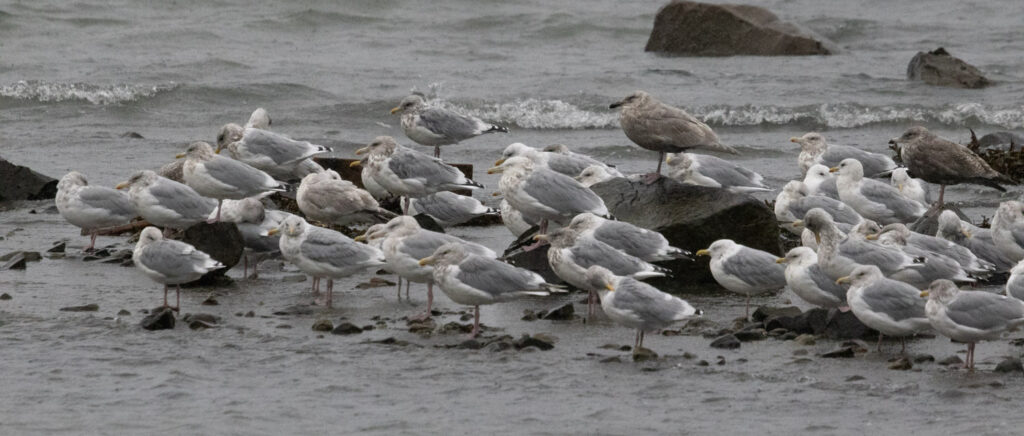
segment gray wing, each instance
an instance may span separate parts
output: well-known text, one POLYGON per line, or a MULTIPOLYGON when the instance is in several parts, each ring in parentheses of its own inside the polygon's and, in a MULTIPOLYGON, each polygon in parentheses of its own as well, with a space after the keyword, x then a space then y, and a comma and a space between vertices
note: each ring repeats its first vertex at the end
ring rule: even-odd
POLYGON ((474 137, 480 134, 480 125, 482 122, 474 117, 463 115, 447 110, 439 108, 426 108, 419 113, 419 119, 418 124, 436 134, 444 136, 453 140, 458 141, 474 137))
POLYGON ((236 224, 244 242, 245 247, 257 253, 267 253, 279 251, 279 243, 280 235, 266 236, 260 234, 266 231, 262 225, 243 222, 236 224))
POLYGON ((547 169, 540 168, 532 172, 523 184, 523 190, 529 195, 544 205, 563 212, 569 216, 574 216, 580 213, 589 212, 599 215, 609 215, 602 199, 589 189, 570 177, 547 169))
POLYGON ((594 265, 598 265, 608 269, 615 275, 628 276, 650 268, 649 264, 635 257, 626 254, 602 242, 591 239, 580 239, 570 250, 574 262, 584 269, 594 265))
POLYGON ((647 258, 658 253, 663 248, 668 246, 668 240, 658 232, 640 228, 631 224, 619 221, 606 221, 594 230, 594 237, 600 241, 639 258, 647 258))
POLYGON ((85 186, 79 192, 79 197, 83 203, 90 207, 104 210, 113 215, 126 217, 126 220, 135 216, 136 214, 130 198, 126 193, 113 189, 101 186, 85 186))
POLYGON ((447 243, 454 242, 464 242, 458 238, 444 234, 425 230, 421 230, 416 233, 402 239, 400 251, 404 254, 416 259, 421 259, 432 255, 438 247, 447 243))
POLYGON ((819 265, 815 264, 808 267, 808 275, 818 288, 836 297, 845 304, 847 291, 844 287, 838 284, 823 271, 821 269, 819 265))
POLYGON ((469 220, 488 211, 479 201, 474 198, 453 193, 447 191, 443 191, 424 197, 415 199, 414 202, 416 210, 431 216, 440 221, 445 223, 458 224, 469 220))
POLYGON ((871 177, 877 174, 896 168, 896 163, 886 155, 866 151, 855 147, 843 145, 829 145, 825 153, 822 154, 821 159, 822 163, 830 167, 838 165, 843 159, 850 158, 858 159, 863 167, 865 177, 871 177))
POLYGON ((171 240, 162 240, 150 244, 143 248, 137 261, 147 268, 157 272, 168 278, 179 278, 194 275, 199 271, 203 271, 203 267, 209 258, 206 254, 185 243, 171 240))
POLYGON ((838 199, 838 194, 837 181, 835 177, 831 177, 819 185, 818 194, 826 196, 834 199, 838 199))
POLYGON ((278 165, 290 164, 321 152, 320 147, 305 141, 297 141, 276 133, 260 129, 251 128, 246 130, 242 140, 245 147, 251 152, 267 156, 278 165))
POLYGON ((724 273, 737 277, 752 286, 760 288, 781 288, 786 285, 785 270, 783 266, 776 263, 777 257, 769 253, 743 246, 732 256, 725 258, 720 265, 724 273))
POLYGON ((624 310, 628 310, 645 320, 656 320, 658 324, 668 323, 677 319, 679 313, 685 310, 682 302, 677 298, 666 299, 665 294, 652 286, 631 278, 624 278, 619 282, 619 286, 615 291, 615 305, 624 310))
POLYGON ((755 172, 714 156, 704 155, 695 155, 698 165, 697 171, 703 175, 719 182, 724 188, 731 187, 767 187, 761 182, 762 176, 755 172))
POLYGON ((149 192, 158 202, 160 206, 176 212, 184 217, 196 219, 208 217, 216 206, 217 201, 202 196, 189 186, 169 180, 159 180, 149 187, 149 192))
POLYGON ((393 154, 388 161, 388 168, 402 179, 422 179, 426 185, 433 186, 448 184, 459 184, 463 178, 462 173, 454 167, 443 163, 438 159, 423 154, 400 151, 393 154))
POLYGON ((465 284, 493 295, 497 300, 504 296, 512 296, 517 293, 528 291, 539 291, 537 281, 544 282, 537 274, 494 259, 489 259, 478 256, 470 256, 458 264, 459 271, 456 278, 465 284))
POLYGON ((888 314, 893 320, 900 321, 915 318, 926 318, 925 309, 926 299, 920 297, 920 291, 908 284, 894 280, 883 278, 871 284, 863 291, 862 298, 872 311, 888 314))
POLYGON ((1020 303, 1013 298, 1001 295, 992 294, 982 291, 960 291, 957 296, 948 306, 947 315, 957 324, 981 330, 988 330, 1006 328, 1006 326, 1020 324, 1024 319, 1024 309, 1020 303))
POLYGON ((591 159, 589 160, 581 159, 575 156, 546 152, 548 159, 548 167, 557 172, 572 177, 579 175, 585 169, 591 165, 604 165, 591 159))
POLYGON ((821 208, 830 214, 836 223, 840 223, 856 225, 862 221, 862 217, 845 203, 826 196, 815 195, 804 197, 790 203, 790 210, 798 219, 802 219, 805 214, 812 209, 817 208, 821 208))
POLYGON ((924 211, 921 204, 906 198, 890 185, 869 179, 863 179, 861 186, 861 193, 870 200, 882 205, 896 216, 901 218, 920 216, 924 211))
POLYGON ((220 156, 216 156, 212 159, 201 163, 206 169, 209 175, 220 182, 233 187, 242 192, 254 192, 267 190, 272 186, 278 185, 269 175, 257 169, 238 161, 220 156))
POLYGON ((846 238, 840 245, 838 250, 839 254, 848 258, 857 264, 866 265, 876 265, 885 273, 890 273, 898 270, 904 267, 908 262, 908 256, 901 251, 888 247, 866 241, 856 238, 846 238))
POLYGON ((381 259, 377 259, 376 251, 364 244, 358 243, 337 232, 316 228, 312 228, 299 248, 302 255, 314 261, 328 264, 338 268, 348 268, 381 259))

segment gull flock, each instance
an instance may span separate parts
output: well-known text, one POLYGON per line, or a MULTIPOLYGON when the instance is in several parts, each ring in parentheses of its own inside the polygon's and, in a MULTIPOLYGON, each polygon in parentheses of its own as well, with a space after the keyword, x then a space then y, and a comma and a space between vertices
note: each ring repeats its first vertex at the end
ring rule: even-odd
MULTIPOLYGON (((421 227, 410 215, 427 214, 443 227, 458 225, 480 215, 499 215, 510 232, 531 250, 546 245, 551 270, 566 284, 589 293, 588 317, 600 307, 610 320, 636 330, 635 351, 643 345, 644 334, 702 314, 702 310, 643 281, 671 273, 653 262, 690 258, 691 253, 673 246, 658 232, 616 220, 590 186, 619 176, 650 184, 662 177, 662 163, 668 165, 667 177, 679 182, 744 192, 773 191, 758 173, 719 157, 692 152, 739 154, 701 120, 640 90, 609 106, 621 109, 621 129, 638 146, 659 153, 656 169, 649 174, 625 175, 612 166, 560 144, 540 149, 516 142, 504 148, 488 173, 499 174, 500 209, 488 208, 475 198, 450 192, 484 187, 440 159, 440 148, 486 134, 508 132, 507 128, 429 104, 420 94, 409 95, 390 113, 400 114, 403 133, 416 144, 434 148, 433 156, 400 144, 394 137, 380 136, 356 152, 364 190, 311 160, 332 149, 273 132, 267 111, 258 108, 244 127, 230 122, 221 129, 215 145, 193 142, 182 155, 181 182, 147 170, 138 172, 113 189, 89 184, 84 175, 73 171, 61 178, 55 202, 62 217, 91 235, 87 251, 93 250, 98 231, 141 217, 151 225, 141 231, 133 256, 135 267, 164 287, 164 307, 172 285, 179 293, 173 310, 180 308, 180 286, 225 266, 191 245, 173 239, 175 233, 202 222, 236 222, 246 244, 243 277, 248 277, 249 263, 276 253, 311 277, 314 296, 319 296, 320 280, 327 278, 325 306, 333 305, 333 280, 385 270, 399 276, 399 299, 403 280, 427 285, 426 311, 414 318, 430 318, 435 285, 455 303, 474 307, 473 338, 480 333, 479 305, 566 292, 566 286, 550 283, 535 272, 513 266, 482 245, 421 227), (263 207, 262 196, 294 189, 301 216, 263 207), (400 196, 402 216, 380 208, 379 199, 400 196), (363 234, 353 239, 328 227, 369 225, 363 234)), ((721 287, 745 297, 748 316, 750 297, 788 288, 812 305, 852 313, 867 326, 902 341, 928 329, 969 345, 965 366, 973 368, 975 343, 995 339, 1024 322, 1024 204, 1011 200, 1000 204, 988 229, 976 227, 949 210, 942 210, 934 236, 914 232, 907 227, 929 211, 943 208, 945 185, 972 183, 999 189, 1016 182, 997 172, 967 148, 914 125, 890 142, 898 145, 903 168, 887 156, 829 142, 817 132, 789 139, 801 147, 796 161, 800 176, 780 189, 773 208, 781 228, 803 242, 781 257, 724 238, 693 254, 710 257, 710 272, 721 287), (997 274, 1009 274, 1005 295, 959 288, 997 274), (934 205, 928 184, 940 185, 934 205)))

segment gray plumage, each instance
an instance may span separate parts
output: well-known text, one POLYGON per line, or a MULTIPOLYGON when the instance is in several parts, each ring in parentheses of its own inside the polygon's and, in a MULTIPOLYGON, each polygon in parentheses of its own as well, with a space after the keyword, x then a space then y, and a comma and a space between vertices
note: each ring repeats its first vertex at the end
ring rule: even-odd
POLYGON ((751 192, 768 191, 772 189, 763 183, 763 176, 755 172, 714 156, 689 153, 668 154, 666 162, 669 166, 668 173, 670 177, 683 183, 728 189, 737 192, 751 192))
POLYGON ((385 261, 383 254, 378 250, 368 245, 356 242, 339 232, 310 225, 298 216, 290 216, 282 223, 279 247, 284 258, 306 273, 315 277, 342 278, 370 268, 382 266, 385 261))
POLYGON ((905 244, 930 253, 940 254, 957 262, 966 272, 976 275, 987 275, 993 273, 996 268, 991 262, 981 259, 967 248, 941 238, 910 231, 906 225, 898 223, 888 225, 882 228, 882 234, 892 233, 898 235, 900 240, 905 241, 905 244))
POLYGON ((587 270, 586 277, 591 287, 599 290, 602 308, 606 315, 616 323, 644 332, 658 330, 702 313, 685 301, 656 289, 652 286, 629 277, 616 276, 610 271, 599 266, 593 266, 587 270))
POLYGON ((351 182, 341 179, 339 175, 332 170, 327 170, 321 173, 310 174, 304 177, 297 191, 296 200, 300 210, 309 218, 320 222, 338 225, 349 225, 355 223, 384 223, 397 215, 393 213, 382 209, 370 193, 357 187, 351 182))
POLYGON ((912 222, 921 216, 927 210, 926 206, 918 202, 907 198, 900 194, 898 190, 887 184, 876 180, 864 178, 863 168, 859 161, 852 159, 846 159, 841 162, 838 167, 837 187, 839 191, 840 200, 847 204, 865 218, 873 220, 883 225, 894 223, 912 222))
POLYGON ((802 136, 790 138, 790 141, 801 145, 801 151, 798 157, 798 161, 801 171, 805 174, 813 165, 820 164, 828 167, 837 166, 843 159, 852 158, 861 162, 864 167, 864 174, 871 177, 896 169, 896 165, 892 158, 883 154, 869 152, 856 147, 832 144, 828 144, 821 134, 814 132, 809 132, 802 136))
POLYGON ((928 316, 934 328, 942 334, 960 342, 975 342, 988 339, 998 339, 1005 331, 1024 325, 1024 302, 1014 298, 982 291, 961 291, 952 282, 945 280, 938 280, 928 288, 928 316))
POLYGON ((413 215, 423 213, 432 217, 443 227, 458 225, 482 215, 498 215, 498 210, 484 206, 479 200, 469 196, 461 195, 446 191, 442 191, 425 197, 410 199, 409 213, 413 215))
POLYGON ((527 221, 538 221, 544 219, 565 224, 573 217, 581 213, 588 212, 603 216, 609 216, 608 211, 602 199, 593 192, 572 178, 543 167, 535 167, 532 161, 524 157, 514 157, 506 160, 499 166, 489 169, 489 173, 503 173, 499 183, 499 188, 504 197, 512 207, 521 212, 527 221))
POLYGON ((903 337, 926 329, 930 326, 925 311, 924 300, 919 297, 919 291, 914 287, 902 282, 886 278, 875 265, 863 265, 853 270, 847 279, 851 284, 847 294, 847 301, 853 313, 863 324, 889 336, 903 337))
POLYGON ((183 169, 183 177, 187 185, 203 196, 218 199, 240 199, 272 191, 285 191, 283 184, 275 180, 266 173, 242 162, 214 154, 210 145, 204 142, 197 142, 190 145, 185 155, 186 160, 183 169))
POLYGON ((1015 184, 1015 181, 992 169, 983 159, 966 147, 937 136, 921 126, 913 126, 898 137, 890 141, 899 145, 900 155, 903 162, 914 176, 928 182, 943 185, 966 183, 985 185, 1001 191, 1006 191, 1000 184, 1015 184))
POLYGON ((824 196, 817 195, 813 196, 808 195, 806 187, 803 182, 793 180, 787 183, 776 199, 774 206, 774 210, 776 217, 784 228, 798 235, 801 230, 793 228, 790 223, 802 219, 810 209, 818 208, 827 212, 837 224, 842 224, 853 226, 859 224, 863 219, 856 211, 840 201, 824 196))
POLYGON ((620 123, 624 132, 628 138, 641 147, 652 151, 677 153, 695 149, 701 149, 738 154, 737 150, 720 142, 719 138, 711 128, 685 111, 662 103, 644 91, 637 91, 611 106, 611 108, 622 106, 620 123))
POLYGON ((1010 270, 1010 275, 1005 286, 1005 295, 1024 301, 1024 262, 1020 262, 1010 270))
POLYGON ((1013 268, 1015 264, 1011 257, 999 249, 993 238, 992 230, 979 228, 969 229, 960 219, 954 211, 946 210, 939 215, 937 237, 950 241, 966 248, 978 257, 993 264, 996 272, 1004 272, 1013 268))
POLYGON ((223 127, 218 139, 217 153, 227 149, 231 157, 266 172, 274 177, 289 179, 293 177, 297 166, 302 162, 316 155, 332 151, 329 147, 318 145, 305 141, 297 141, 280 134, 259 128, 244 128, 239 135, 231 130, 239 126, 230 124, 223 127), (237 140, 230 142, 230 138, 237 138, 237 140))
POLYGON ((889 277, 912 285, 918 288, 924 288, 934 281, 940 279, 947 279, 959 282, 975 282, 973 278, 969 277, 966 272, 957 261, 944 254, 927 250, 915 245, 908 244, 905 236, 892 232, 885 232, 879 238, 879 242, 884 246, 889 246, 900 250, 919 261, 915 268, 908 268, 890 275, 889 277))
POLYGON ((668 270, 643 261, 627 254, 593 238, 581 238, 581 232, 568 226, 549 233, 545 238, 551 243, 547 254, 551 268, 559 278, 580 289, 594 291, 586 280, 586 270, 590 267, 596 265, 609 269, 616 276, 628 276, 640 279, 665 276, 668 270))
POLYGON ((588 167, 592 165, 606 166, 605 164, 587 156, 578 154, 563 154, 539 150, 521 143, 514 143, 509 145, 503 150, 502 157, 495 165, 500 165, 503 160, 513 157, 520 156, 525 157, 533 161, 537 166, 545 166, 554 171, 570 177, 575 177, 588 167))
POLYGON ((57 186, 57 193, 55 197, 55 203, 61 216, 70 223, 83 229, 90 230, 127 223, 136 213, 129 197, 126 193, 107 187, 89 185, 84 176, 76 171, 72 171, 62 177, 57 186))
POLYGON ((785 275, 787 285, 797 296, 814 305, 827 308, 834 308, 846 306, 846 290, 825 273, 818 264, 818 259, 815 251, 807 247, 797 247, 790 250, 785 257, 776 260, 786 264, 785 275))
POLYGON ((165 285, 176 285, 193 281, 210 271, 224 266, 205 253, 196 249, 189 244, 178 241, 163 239, 161 231, 155 227, 147 227, 142 232, 134 250, 132 258, 136 267, 152 280, 165 285))
POLYGON ((128 181, 118 185, 118 189, 128 188, 132 203, 138 215, 153 225, 178 229, 183 229, 207 219, 218 203, 215 200, 202 196, 189 186, 157 175, 154 171, 139 171, 131 177, 128 181))
POLYGON ((698 254, 705 252, 711 257, 710 267, 713 276, 717 282, 728 290, 747 296, 776 291, 786 286, 785 268, 776 263, 777 256, 739 244, 727 239, 722 239, 714 242, 705 250, 699 251, 698 254))
POLYGON ((867 241, 864 236, 853 232, 847 236, 842 235, 826 211, 819 209, 813 209, 805 215, 802 223, 807 229, 813 232, 818 240, 818 248, 817 252, 819 265, 824 273, 834 280, 848 275, 859 265, 874 265, 880 268, 883 274, 891 275, 908 268, 916 268, 915 259, 907 254, 900 250, 867 241))
POLYGON ((484 122, 478 118, 461 114, 442 108, 427 106, 423 99, 420 95, 413 94, 404 98, 391 112, 396 113, 401 112, 401 122, 404 133, 413 141, 420 144, 430 146, 439 146, 453 144, 487 133, 500 132, 508 132, 507 128, 484 122))
POLYGON ((648 262, 653 262, 684 258, 689 258, 691 253, 670 245, 667 239, 658 232, 642 228, 626 222, 605 219, 590 213, 582 213, 573 218, 569 226, 580 232, 580 237, 591 237, 612 247, 648 262))
POLYGON ((906 168, 897 168, 892 171, 890 179, 890 185, 897 189, 903 195, 908 198, 919 202, 923 204, 931 204, 929 185, 922 180, 910 176, 906 168))
POLYGON ((396 195, 411 197, 422 197, 436 192, 457 189, 477 189, 483 186, 467 178, 456 168, 446 164, 438 159, 397 144, 392 137, 382 136, 377 138, 366 147, 357 150, 357 154, 369 153, 367 164, 370 168, 373 177, 383 188, 396 195))
POLYGON ((1008 200, 1000 204, 991 222, 991 229, 994 242, 1003 256, 1014 263, 1021 261, 1024 257, 1024 203, 1012 200, 1008 200))
POLYGON ((804 177, 803 182, 807 189, 808 195, 813 195, 826 196, 833 199, 839 200, 838 188, 835 175, 830 172, 830 168, 820 164, 816 164, 809 168, 804 177))

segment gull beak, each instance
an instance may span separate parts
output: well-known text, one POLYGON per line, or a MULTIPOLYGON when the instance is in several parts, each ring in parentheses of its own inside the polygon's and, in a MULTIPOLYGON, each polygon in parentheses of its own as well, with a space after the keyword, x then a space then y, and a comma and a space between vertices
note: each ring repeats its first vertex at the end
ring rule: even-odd
POLYGON ((130 185, 130 183, 128 182, 122 182, 115 186, 116 189, 121 190, 128 188, 130 185))
POLYGON ((505 162, 505 158, 502 158, 496 161, 495 160, 494 166, 497 167, 501 165, 505 162))
POLYGON ((175 156, 176 159, 180 159, 185 158, 186 154, 184 153, 180 153, 175 156))
POLYGON ((964 229, 961 232, 965 237, 970 238, 971 238, 971 234, 968 230, 964 229))
POLYGON ((502 167, 496 166, 491 168, 487 169, 487 174, 491 174, 502 173, 504 169, 502 167))
POLYGON ((363 147, 359 149, 358 148, 355 152, 356 155, 360 155, 368 153, 370 151, 368 145, 367 147, 363 147))
POLYGON ((353 240, 357 242, 364 242, 367 240, 367 236, 366 234, 362 234, 355 237, 353 240))
POLYGON ((218 145, 215 151, 215 154, 220 154, 220 153, 223 148, 223 146, 219 144, 218 145))
POLYGON ((893 137, 895 138, 891 138, 888 142, 890 144, 897 145, 898 141, 898 137, 893 137))
POLYGON ((613 103, 610 105, 609 106, 610 109, 618 108, 618 107, 622 106, 623 102, 622 101, 618 101, 618 102, 613 103))
POLYGON ((697 256, 710 256, 710 252, 706 249, 700 249, 694 254, 697 256))
POLYGON ((419 260, 418 264, 420 265, 418 266, 424 266, 431 265, 435 263, 435 259, 431 256, 419 260))
POLYGON ((549 239, 548 235, 546 234, 537 234, 539 235, 535 235, 533 238, 534 241, 548 241, 549 239))
POLYGON ((614 292, 615 290, 614 286, 610 283, 606 283, 605 288, 609 291, 610 291, 614 292))
POLYGON ((835 282, 837 285, 840 284, 848 283, 850 282, 850 278, 849 276, 845 276, 837 279, 835 282))
POLYGON ((786 263, 786 258, 780 258, 776 259, 775 263, 780 264, 786 263))
POLYGON ((821 240, 820 235, 818 232, 813 232, 815 237, 816 244, 821 244, 821 240))
POLYGON ((797 220, 792 222, 792 226, 795 227, 802 227, 804 226, 804 222, 801 220, 797 220))
POLYGON ((495 192, 491 194, 493 197, 497 197, 501 196, 501 193, 499 192, 495 192))
POLYGON ((280 232, 280 228, 272 228, 267 231, 267 236, 272 236, 280 232))
POLYGON ((359 167, 361 165, 361 161, 360 161, 357 160, 350 163, 349 166, 351 168, 359 167))
POLYGON ((930 295, 929 292, 930 291, 925 290, 923 291, 921 291, 919 295, 922 298, 926 298, 930 295))
POLYGON ((867 235, 866 234, 865 239, 870 240, 876 240, 879 238, 879 234, 870 234, 872 235, 867 235))
POLYGON ((839 167, 831 167, 829 171, 831 173, 835 173, 839 171, 839 167))
POLYGON ((790 142, 795 143, 799 143, 801 142, 800 138, 796 137, 791 137, 789 140, 790 142))
POLYGON ((401 111, 403 109, 399 106, 392 109, 390 111, 391 114, 395 114, 401 111))

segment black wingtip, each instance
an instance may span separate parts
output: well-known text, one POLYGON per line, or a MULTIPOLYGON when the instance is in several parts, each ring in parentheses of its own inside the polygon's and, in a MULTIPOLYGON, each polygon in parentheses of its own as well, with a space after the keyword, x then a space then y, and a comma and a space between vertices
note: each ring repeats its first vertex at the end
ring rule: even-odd
POLYGON ((496 125, 492 125, 485 133, 492 133, 496 132, 507 133, 509 132, 509 129, 505 127, 496 125))
POLYGON ((471 179, 465 179, 467 180, 465 184, 465 186, 471 186, 479 188, 484 188, 485 186, 471 179))

